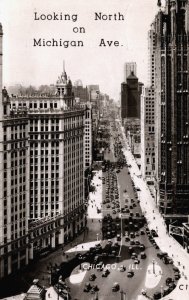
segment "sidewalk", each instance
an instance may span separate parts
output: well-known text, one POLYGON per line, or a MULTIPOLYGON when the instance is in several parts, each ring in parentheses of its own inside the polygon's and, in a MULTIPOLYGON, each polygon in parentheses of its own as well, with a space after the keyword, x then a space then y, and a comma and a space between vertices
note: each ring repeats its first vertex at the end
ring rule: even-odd
POLYGON ((145 181, 140 177, 141 173, 131 152, 127 143, 126 136, 125 138, 124 128, 120 125, 125 149, 124 152, 127 161, 131 164, 130 173, 135 185, 141 189, 141 192, 138 192, 141 208, 146 218, 149 228, 157 230, 159 237, 155 238, 156 242, 160 248, 163 252, 167 252, 169 256, 174 260, 174 265, 178 267, 181 273, 181 277, 174 291, 162 299, 170 299, 171 296, 175 300, 181 299, 185 300, 189 299, 189 290, 186 285, 187 285, 189 276, 189 255, 172 237, 168 235, 166 228, 165 222, 157 207, 148 187, 145 181), (178 286, 184 284, 185 290, 181 291, 178 286))

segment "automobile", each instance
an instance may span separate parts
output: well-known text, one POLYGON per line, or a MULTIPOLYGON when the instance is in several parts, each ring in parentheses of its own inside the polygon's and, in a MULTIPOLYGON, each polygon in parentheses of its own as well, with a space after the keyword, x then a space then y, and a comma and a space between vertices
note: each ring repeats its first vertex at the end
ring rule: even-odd
POLYGON ((139 264, 140 262, 140 260, 139 259, 135 259, 134 262, 134 264, 139 264))
POLYGON ((171 293, 172 289, 173 291, 174 289, 176 286, 177 285, 173 282, 172 281, 169 285, 169 290, 171 293))
POLYGON ((140 254, 141 259, 145 259, 146 257, 146 253, 142 252, 141 251, 141 256, 140 254))
POLYGON ((141 293, 142 295, 146 296, 147 294, 146 290, 142 290, 141 293))
POLYGON ((111 207, 109 203, 107 206, 107 208, 110 208, 111 207))
POLYGON ((131 241, 130 240, 130 239, 127 235, 125 238, 126 243, 127 242, 131 241))
POLYGON ((169 263, 169 264, 173 264, 173 259, 169 257, 167 258, 169 263))
POLYGON ((120 273, 121 272, 124 272, 126 269, 127 268, 123 265, 122 264, 119 268, 120 273))
POLYGON ((152 244, 154 245, 155 249, 159 250, 160 248, 159 247, 156 243, 152 244))
POLYGON ((138 187, 136 187, 137 192, 138 191, 140 191, 142 190, 138 187))
POLYGON ((130 235, 131 238, 135 238, 135 233, 133 232, 131 232, 130 235))
POLYGON ((119 283, 115 282, 112 287, 112 291, 115 292, 119 291, 120 287, 119 283))
POLYGON ((117 241, 121 241, 121 237, 120 234, 117 234, 117 241))
POLYGON ((128 273, 127 271, 127 277, 132 278, 134 276, 134 272, 133 271, 129 271, 128 273))
POLYGON ((166 285, 168 285, 173 282, 173 279, 171 277, 167 277, 166 280, 166 285))
POLYGON ((89 292, 91 289, 92 288, 90 283, 88 282, 87 282, 84 287, 83 291, 85 292, 89 292))
POLYGON ((139 246, 140 250, 145 250, 145 245, 144 244, 140 244, 139 246))
POLYGON ((151 233, 153 237, 158 237, 158 236, 157 232, 153 229, 152 228, 151 233))
POLYGON ((138 256, 134 251, 131 256, 132 259, 136 259, 138 256))
POLYGON ((96 279, 96 275, 93 273, 92 273, 89 278, 90 281, 94 281, 96 279))
POLYGON ((170 292, 170 288, 169 287, 165 287, 163 290, 163 295, 165 296, 169 294, 170 292))
POLYGON ((181 277, 179 272, 176 272, 174 275, 174 279, 177 280, 181 279, 179 278, 181 277))
POLYGON ((91 294, 95 294, 99 289, 97 285, 93 285, 90 292, 91 294))
POLYGON ((153 298, 154 300, 157 299, 161 299, 161 295, 162 297, 161 292, 155 292, 153 296, 153 298))
POLYGON ((116 210, 113 210, 112 213, 115 214, 116 214, 116 210))
POLYGON ((131 247, 133 245, 135 245, 135 241, 133 240, 131 240, 130 243, 131 247))
POLYGON ((157 252, 157 257, 159 257, 161 259, 166 256, 167 256, 169 255, 165 252, 159 252, 158 254, 157 252))
POLYGON ((140 241, 139 240, 135 240, 135 244, 138 245, 140 245, 140 241))
POLYGON ((104 264, 101 260, 97 265, 96 267, 97 271, 102 271, 104 264))
POLYGON ((102 273, 102 277, 107 277, 110 273, 111 272, 107 269, 105 269, 102 273))

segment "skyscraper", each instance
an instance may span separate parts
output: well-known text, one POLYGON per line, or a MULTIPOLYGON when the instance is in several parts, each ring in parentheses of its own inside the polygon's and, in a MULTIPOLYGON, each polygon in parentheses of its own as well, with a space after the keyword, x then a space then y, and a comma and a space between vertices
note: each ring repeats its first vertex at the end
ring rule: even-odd
POLYGON ((133 72, 136 77, 137 73, 137 67, 136 62, 128 62, 124 64, 124 82, 126 82, 128 76, 133 72))
POLYGON ((155 37, 154 24, 152 24, 150 29, 148 33, 148 87, 143 87, 142 91, 141 100, 141 169, 142 175, 149 183, 153 183, 154 179, 155 169, 155 92, 154 88, 155 76, 155 37))
POLYGON ((75 104, 71 81, 64 69, 56 84, 56 95, 52 96, 16 97, 10 98, 5 88, 2 89, 2 42, 3 36, 2 27, 0 24, 0 167, 0 279, 15 272, 29 263, 35 256, 45 249, 49 250, 65 243, 76 235, 85 225, 84 178, 84 119, 85 109, 75 104))
POLYGON ((10 99, 5 88, 2 91, 2 44, 3 34, 1 24, 0 27, 0 278, 12 273, 28 263, 28 251, 29 247, 28 240, 28 205, 29 201, 28 160, 28 144, 27 140, 28 118, 26 110, 19 108, 13 111, 10 110, 10 99))
POLYGON ((133 71, 132 71, 130 75, 127 77, 126 84, 125 82, 121 84, 121 115, 122 119, 127 118, 140 118, 140 103, 139 88, 138 79, 135 75, 133 71))
POLYGON ((164 12, 161 9, 155 18, 155 50, 156 72, 155 80, 156 100, 156 181, 158 188, 160 210, 166 218, 171 219, 174 217, 183 219, 185 215, 189 214, 189 144, 189 108, 188 104, 189 88, 188 76, 189 56, 189 24, 188 20, 189 12, 189 5, 188 0, 167 0, 164 12))
POLYGON ((28 111, 28 120, 29 166, 30 170, 29 177, 29 229, 31 246, 29 258, 32 260, 34 255, 42 249, 50 246, 54 249, 58 244, 62 244, 75 236, 84 225, 85 218, 84 211, 84 117, 85 109, 75 103, 74 96, 72 92, 72 84, 64 69, 56 83, 57 92, 55 96, 25 97, 11 98, 11 110, 23 107, 27 107, 28 111))

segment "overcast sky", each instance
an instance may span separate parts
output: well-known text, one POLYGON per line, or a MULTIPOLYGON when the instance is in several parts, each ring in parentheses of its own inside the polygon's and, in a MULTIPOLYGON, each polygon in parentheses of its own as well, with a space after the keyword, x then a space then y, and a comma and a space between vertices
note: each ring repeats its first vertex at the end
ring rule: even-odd
POLYGON ((119 99, 120 85, 124 78, 123 71, 124 62, 137 61, 138 74, 139 80, 145 83, 147 80, 147 33, 157 11, 157 0, 48 0, 0 0, 0 22, 2 23, 4 32, 3 41, 3 81, 4 85, 8 85, 19 83, 26 85, 33 85, 38 86, 42 84, 48 84, 55 83, 58 76, 62 73, 63 60, 65 60, 66 70, 73 83, 76 79, 81 79, 84 85, 91 84, 99 84, 102 92, 105 92, 115 99, 119 99), (85 47, 33 47, 33 41, 34 37, 37 41, 40 38, 48 40, 55 39, 64 41, 83 40, 85 47), (55 13, 60 14, 77 14, 77 21, 40 21, 34 20, 34 14, 36 12, 37 16, 55 13), (124 15, 124 21, 94 21, 95 12, 105 14, 113 14, 119 12, 124 15), (119 41, 122 46, 118 47, 99 47, 99 43, 102 38, 109 41, 119 41), (73 33, 73 27, 85 27, 85 33, 73 33))

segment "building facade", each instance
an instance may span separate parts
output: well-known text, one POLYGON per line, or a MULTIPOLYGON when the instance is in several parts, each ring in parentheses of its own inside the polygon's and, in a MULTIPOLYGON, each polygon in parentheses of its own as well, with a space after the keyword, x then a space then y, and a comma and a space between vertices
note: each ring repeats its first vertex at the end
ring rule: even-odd
POLYGON ((121 84, 121 115, 122 119, 127 118, 140 118, 140 97, 139 88, 138 79, 134 74, 132 71, 131 74, 127 77, 127 81, 121 84))
POLYGON ((187 0, 180 1, 176 0, 167 0, 165 10, 160 10, 155 19, 155 42, 156 80, 155 84, 156 98, 156 177, 156 183, 158 188, 159 202, 159 208, 163 215, 168 219, 174 217, 184 219, 189 212, 189 148, 189 108, 188 104, 189 90, 188 72, 189 68, 189 41, 188 37, 189 29, 188 17, 189 9, 189 4, 187 0))
POLYGON ((72 85, 64 70, 56 83, 57 92, 54 97, 34 97, 26 98, 24 97, 12 98, 11 103, 11 107, 13 110, 19 106, 28 108, 28 116, 29 122, 28 126, 29 158, 30 175, 29 180, 30 184, 29 191, 30 198, 29 215, 29 228, 32 232, 32 248, 30 258, 32 259, 35 254, 41 250, 50 246, 54 248, 59 244, 63 244, 79 233, 80 229, 84 227, 85 218, 84 213, 84 145, 84 131, 85 109, 80 106, 75 104, 75 100, 72 91, 72 85), (36 231, 39 225, 41 230, 36 231))
POLYGON ((2 40, 3 36, 2 27, 0 26, 0 150, 0 161, 1 165, 0 174, 0 279, 15 272, 26 265, 37 255, 47 249, 52 249, 59 245, 63 245, 68 241, 74 238, 83 228, 86 224, 85 215, 84 188, 84 119, 85 109, 76 105, 71 82, 64 71, 58 79, 56 85, 56 95, 52 96, 14 97, 10 98, 5 88, 2 91, 2 40))
POLYGON ((28 206, 29 200, 28 161, 28 118, 26 110, 18 109, 13 112, 10 109, 10 99, 5 88, 2 91, 2 41, 3 35, 2 28, 0 25, 0 107, 0 162, 1 166, 0 173, 0 278, 8 275, 17 270, 28 263, 28 251, 29 247, 28 242, 28 206))
POLYGON ((155 170, 155 92, 154 88, 155 80, 155 37, 154 24, 152 24, 150 29, 148 33, 148 81, 149 85, 147 87, 143 87, 142 91, 141 100, 141 170, 143 178, 148 182, 152 184, 154 182, 155 170))
POLYGON ((77 81, 76 81, 73 87, 73 91, 75 98, 78 98, 80 102, 86 102, 86 104, 89 100, 89 95, 87 87, 83 87, 83 85, 81 81, 79 80, 77 81))

